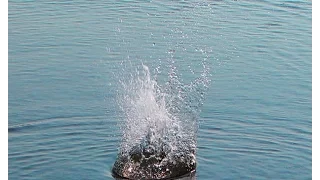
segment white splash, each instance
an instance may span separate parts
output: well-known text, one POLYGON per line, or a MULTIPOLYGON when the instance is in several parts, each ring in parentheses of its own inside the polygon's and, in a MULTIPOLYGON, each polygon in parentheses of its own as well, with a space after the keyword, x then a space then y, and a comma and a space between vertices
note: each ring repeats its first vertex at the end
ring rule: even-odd
POLYGON ((118 103, 125 116, 125 121, 120 126, 123 134, 120 149, 120 154, 127 154, 135 146, 142 143, 146 140, 155 146, 159 145, 159 147, 153 147, 154 149, 161 148, 169 154, 176 154, 180 152, 188 152, 192 151, 194 155, 196 148, 196 137, 198 126, 198 116, 204 99, 204 95, 207 89, 209 83, 208 74, 209 69, 207 68, 205 63, 203 63, 203 71, 200 77, 188 84, 183 84, 181 79, 178 77, 176 67, 172 64, 168 73, 167 82, 161 85, 157 81, 150 73, 149 67, 143 64, 127 77, 120 78, 121 89, 118 95, 118 103))

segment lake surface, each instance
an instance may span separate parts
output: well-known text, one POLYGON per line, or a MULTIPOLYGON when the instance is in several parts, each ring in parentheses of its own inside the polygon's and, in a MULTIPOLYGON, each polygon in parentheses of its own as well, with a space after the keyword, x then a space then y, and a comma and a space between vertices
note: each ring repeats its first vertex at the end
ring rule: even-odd
POLYGON ((9 179, 112 179, 111 169, 116 159, 121 138, 119 123, 124 118, 116 99, 119 92, 119 77, 130 61, 131 67, 148 66, 154 77, 159 67, 165 68, 169 61, 174 61, 182 79, 187 83, 198 77, 204 60, 210 67, 211 82, 205 95, 205 99, 199 118, 199 127, 197 135, 197 179, 311 179, 312 152, 311 133, 312 121, 311 113, 312 71, 311 49, 312 43, 311 15, 312 3, 308 0, 268 0, 238 1, 224 0, 130 1, 126 0, 92 1, 56 1, 58 2, 9 0, 8 4, 9 70, 9 115, 8 140, 9 179))

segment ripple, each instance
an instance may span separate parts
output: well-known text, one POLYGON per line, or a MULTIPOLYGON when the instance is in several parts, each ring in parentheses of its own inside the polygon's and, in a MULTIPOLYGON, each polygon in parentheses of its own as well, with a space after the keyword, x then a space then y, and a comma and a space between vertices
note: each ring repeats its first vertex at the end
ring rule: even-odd
POLYGON ((52 118, 30 121, 32 122, 13 125, 9 126, 8 130, 9 132, 9 165, 11 172, 24 177, 29 173, 31 174, 40 171, 45 174, 48 173, 49 168, 54 168, 54 164, 69 163, 76 165, 90 163, 94 160, 98 163, 104 160, 102 159, 114 158, 116 154, 117 145, 119 138, 115 135, 118 134, 117 129, 110 125, 115 125, 116 120, 111 120, 105 121, 106 116, 77 116, 73 117, 66 117, 52 118), (25 173, 16 172, 19 170, 23 171, 25 173))
POLYGON ((61 126, 65 127, 70 126, 77 126, 80 122, 83 125, 87 124, 88 125, 95 122, 87 122, 86 124, 85 120, 96 119, 100 119, 104 117, 105 116, 74 116, 72 117, 56 117, 44 119, 36 120, 31 120, 26 123, 17 124, 11 125, 8 126, 8 132, 11 133, 23 131, 33 130, 31 129, 35 128, 39 128, 42 126, 48 126, 48 128, 53 128, 56 126, 61 126))

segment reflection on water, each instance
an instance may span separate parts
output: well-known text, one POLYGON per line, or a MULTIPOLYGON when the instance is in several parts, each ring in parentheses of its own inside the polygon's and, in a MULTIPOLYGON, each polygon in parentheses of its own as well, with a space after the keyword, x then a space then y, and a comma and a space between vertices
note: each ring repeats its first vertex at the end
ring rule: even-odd
MULTIPOLYGON (((196 177, 196 172, 195 170, 191 172, 182 176, 175 178, 170 178, 170 180, 194 180, 198 179, 196 177)), ((116 176, 118 175, 113 174, 114 179, 119 180, 124 180, 127 178, 123 178, 116 176)))

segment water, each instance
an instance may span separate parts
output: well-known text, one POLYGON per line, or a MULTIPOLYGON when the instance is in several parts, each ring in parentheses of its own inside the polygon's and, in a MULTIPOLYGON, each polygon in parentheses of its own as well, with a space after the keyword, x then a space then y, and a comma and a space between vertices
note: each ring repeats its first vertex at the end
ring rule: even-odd
POLYGON ((9 179, 112 179, 111 170, 121 144, 122 133, 118 123, 125 119, 117 98, 122 93, 119 87, 119 80, 131 78, 124 73, 120 78, 121 71, 129 68, 128 75, 143 64, 149 68, 151 78, 159 80, 159 85, 166 81, 166 68, 173 60, 182 84, 188 84, 201 75, 204 60, 210 68, 210 82, 198 120, 200 121, 197 131, 197 179, 311 179, 311 26, 311 1, 278 0, 250 1, 143 1, 78 1, 58 2, 9 0, 9 62, 9 125, 8 129, 9 155, 9 179))

